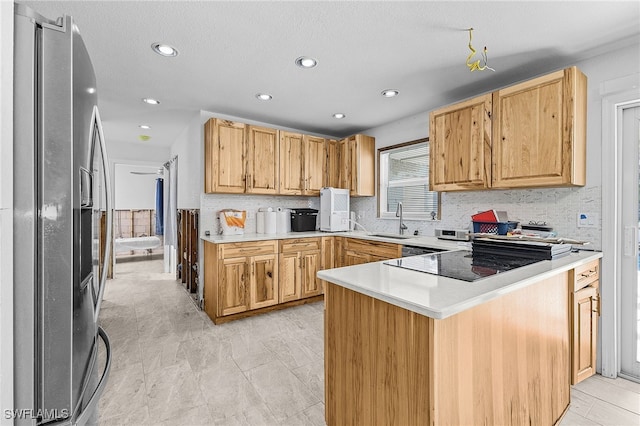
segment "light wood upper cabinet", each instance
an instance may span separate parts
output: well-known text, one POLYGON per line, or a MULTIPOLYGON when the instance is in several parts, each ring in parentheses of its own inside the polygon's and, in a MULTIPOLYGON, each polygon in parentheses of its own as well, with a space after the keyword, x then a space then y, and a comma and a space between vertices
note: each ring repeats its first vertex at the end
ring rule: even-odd
POLYGON ((475 190, 479 189, 572 186, 583 186, 586 181, 586 97, 587 78, 575 67, 571 67, 437 110, 430 112, 430 184, 433 191, 475 190))
POLYGON ((280 194, 289 195, 318 195, 324 184, 323 172, 325 157, 325 139, 308 135, 281 131, 280 136, 280 194))
POLYGON ((499 188, 564 186, 585 185, 586 160, 586 77, 575 66, 494 92, 493 97, 494 124, 493 129, 493 172, 492 187, 499 188))
POLYGON ((326 140, 325 147, 324 178, 324 186, 338 188, 340 187, 340 174, 341 166, 339 152, 339 142, 336 140, 326 140))
POLYGON ((247 151, 247 193, 262 194, 278 194, 280 165, 278 130, 256 126, 248 126, 247 151))
POLYGON ((344 138, 338 142, 338 156, 340 160, 339 169, 339 173, 338 188, 350 189, 351 185, 351 153, 349 147, 350 147, 348 138, 344 138))
POLYGON ((342 140, 338 143, 339 153, 341 164, 339 183, 340 188, 350 189, 350 196, 371 196, 375 195, 375 139, 369 136, 358 134, 342 140))
POLYGON ((320 189, 324 186, 325 141, 324 138, 306 135, 304 135, 303 140, 304 150, 303 195, 320 195, 320 189))
POLYGON ((349 189, 352 196, 375 194, 375 142, 373 138, 363 135, 355 135, 340 141, 246 124, 211 117, 205 124, 204 160, 205 178, 204 187, 205 193, 243 193, 273 195, 277 194, 318 196, 322 187, 329 186, 349 189))
POLYGON ((431 112, 430 117, 430 189, 436 191, 445 191, 479 189, 484 189, 490 187, 491 165, 491 122, 492 100, 491 93, 431 112))
POLYGON ((246 181, 245 154, 246 146, 246 124, 213 118, 206 122, 205 127, 205 193, 219 192, 230 193, 245 193, 246 181))
POLYGON ((304 150, 303 139, 303 134, 281 131, 280 136, 280 194, 289 195, 298 195, 302 194, 303 188, 303 154, 304 150))

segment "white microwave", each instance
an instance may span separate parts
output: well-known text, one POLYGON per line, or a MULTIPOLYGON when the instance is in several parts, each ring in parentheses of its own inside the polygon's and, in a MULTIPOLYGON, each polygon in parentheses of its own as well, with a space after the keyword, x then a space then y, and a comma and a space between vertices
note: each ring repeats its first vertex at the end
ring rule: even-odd
POLYGON ((325 187, 320 190, 320 230, 329 232, 346 231, 350 230, 349 223, 349 219, 350 197, 348 189, 344 189, 328 187, 325 187))

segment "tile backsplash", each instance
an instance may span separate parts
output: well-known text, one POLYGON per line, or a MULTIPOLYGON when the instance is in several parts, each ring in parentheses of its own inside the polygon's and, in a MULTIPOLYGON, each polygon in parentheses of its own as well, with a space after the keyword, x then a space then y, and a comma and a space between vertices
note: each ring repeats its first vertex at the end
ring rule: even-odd
POLYGON ((275 210, 278 207, 289 208, 310 208, 319 209, 319 197, 285 196, 281 196, 234 194, 205 194, 201 194, 200 224, 200 234, 203 235, 208 230, 213 235, 221 233, 218 215, 219 210, 228 209, 245 210, 247 214, 245 225, 245 233, 256 233, 256 214, 259 208, 266 208, 271 207, 275 210))
MULTIPOLYGON (((601 187, 583 187, 579 188, 568 188, 474 191, 441 193, 441 221, 427 221, 404 220, 410 235, 417 229, 420 235, 433 236, 435 228, 469 229, 471 225, 471 214, 490 209, 507 211, 510 220, 516 220, 525 224, 531 221, 543 221, 552 226, 558 235, 590 242, 589 248, 601 250, 601 227, 600 218, 593 228, 577 228, 577 213, 597 213, 601 219, 601 187)), ((397 232, 398 220, 378 219, 374 216, 377 209, 375 197, 351 198, 351 211, 366 211, 365 217, 358 220, 368 231, 387 232, 397 232)))
MULTIPOLYGON (((531 221, 543 221, 552 226, 558 235, 591 242, 589 248, 601 250, 601 187, 581 187, 579 188, 554 188, 511 190, 497 190, 441 193, 441 206, 442 204, 441 220, 405 220, 410 235, 417 229, 420 235, 433 236, 435 228, 469 229, 471 225, 470 215, 476 212, 491 209, 507 211, 510 220, 516 220, 525 224, 531 221), (593 228, 578 228, 577 223, 577 213, 597 213, 600 217, 593 228)), ((256 214, 259 208, 265 207, 304 208, 308 207, 319 209, 319 197, 279 196, 232 194, 201 194, 200 231, 202 235, 208 230, 212 234, 220 234, 220 227, 217 215, 221 209, 247 210, 246 233, 256 233, 256 214)), ((351 211, 357 212, 364 211, 366 216, 357 220, 369 232, 397 232, 397 219, 376 219, 377 205, 377 197, 351 198, 351 211)))

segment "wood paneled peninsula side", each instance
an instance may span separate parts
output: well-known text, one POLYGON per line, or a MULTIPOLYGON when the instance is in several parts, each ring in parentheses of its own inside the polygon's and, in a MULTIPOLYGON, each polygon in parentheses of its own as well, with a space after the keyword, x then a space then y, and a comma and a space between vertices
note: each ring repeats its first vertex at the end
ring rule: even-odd
POLYGON ((551 261, 543 261, 471 283, 395 267, 378 262, 320 271, 318 275, 325 283, 325 387, 326 421, 329 426, 348 424, 359 425, 554 425, 560 420, 569 406, 572 369, 571 305, 576 281, 576 272, 598 263, 601 252, 579 252, 551 261))

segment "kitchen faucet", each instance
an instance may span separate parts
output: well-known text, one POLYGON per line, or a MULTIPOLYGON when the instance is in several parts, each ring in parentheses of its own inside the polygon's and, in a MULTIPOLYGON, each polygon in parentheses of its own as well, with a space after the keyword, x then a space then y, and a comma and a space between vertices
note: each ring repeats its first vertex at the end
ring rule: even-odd
POLYGON ((404 234, 404 230, 408 228, 407 227, 403 222, 403 206, 402 202, 398 202, 397 204, 396 217, 399 217, 399 234, 402 235, 404 234))

